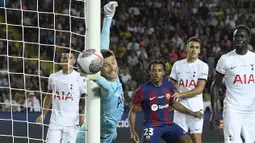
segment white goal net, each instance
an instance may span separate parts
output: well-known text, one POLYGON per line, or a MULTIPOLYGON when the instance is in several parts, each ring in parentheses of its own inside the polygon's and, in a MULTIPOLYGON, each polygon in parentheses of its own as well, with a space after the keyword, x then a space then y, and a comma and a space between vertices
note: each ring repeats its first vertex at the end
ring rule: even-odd
POLYGON ((0 0, 0 104, 0 129, 0 142, 7 143, 40 143, 45 142, 47 127, 49 120, 47 116, 44 127, 38 126, 35 122, 36 118, 41 114, 42 106, 42 102, 47 91, 48 75, 58 70, 61 50, 68 49, 77 53, 83 50, 85 46, 86 20, 85 15, 86 7, 85 0, 0 0))

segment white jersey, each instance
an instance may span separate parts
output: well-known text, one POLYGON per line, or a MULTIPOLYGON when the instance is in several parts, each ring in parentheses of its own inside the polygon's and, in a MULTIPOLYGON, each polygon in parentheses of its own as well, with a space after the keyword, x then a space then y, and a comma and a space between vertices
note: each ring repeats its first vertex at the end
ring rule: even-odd
POLYGON ((78 125, 79 119, 79 103, 81 94, 87 93, 86 92, 86 88, 84 79, 81 77, 79 73, 73 70, 73 72, 69 74, 63 74, 62 70, 59 71, 55 73, 54 73, 49 76, 48 86, 48 90, 53 92, 52 93, 52 112, 50 122, 50 124, 58 125, 63 126, 71 126, 78 125))
MULTIPOLYGON (((176 81, 178 85, 177 90, 178 92, 182 92, 191 90, 195 88, 196 88, 198 80, 207 80, 208 75, 208 71, 209 69, 207 64, 202 61, 198 59, 194 62, 192 63, 188 63, 186 59, 185 59, 175 62, 174 64, 171 71, 170 78, 176 81)), ((198 94, 198 95, 187 98, 179 98, 179 102, 184 106, 189 109, 193 111, 203 111, 203 101, 202 94, 198 94)))
POLYGON ((227 88, 226 92, 226 96, 224 100, 224 108, 228 107, 233 108, 237 110, 242 112, 251 111, 255 111, 255 81, 254 77, 255 71, 255 54, 249 51, 244 55, 240 55, 236 54, 235 50, 232 51, 222 56, 219 60, 217 64, 216 71, 222 74, 224 74, 224 81, 227 88))

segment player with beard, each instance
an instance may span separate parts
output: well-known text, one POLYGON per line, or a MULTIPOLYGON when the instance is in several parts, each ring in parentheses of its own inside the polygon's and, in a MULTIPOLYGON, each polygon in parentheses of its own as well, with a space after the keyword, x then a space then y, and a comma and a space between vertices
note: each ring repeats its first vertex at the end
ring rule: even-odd
POLYGON ((226 96, 224 100, 223 118, 224 124, 223 131, 224 129, 224 143, 241 143, 242 141, 240 136, 244 137, 246 143, 254 143, 255 141, 255 102, 255 94, 254 90, 255 86, 255 81, 254 77, 255 71, 254 67, 255 65, 255 54, 248 50, 248 44, 250 40, 251 33, 248 27, 243 25, 239 25, 234 29, 233 36, 233 45, 235 49, 224 55, 222 55, 217 64, 213 82, 211 88, 211 103, 212 107, 211 126, 213 130, 217 129, 218 123, 218 110, 216 105, 219 99, 220 84, 221 84, 223 79, 226 86, 226 96))

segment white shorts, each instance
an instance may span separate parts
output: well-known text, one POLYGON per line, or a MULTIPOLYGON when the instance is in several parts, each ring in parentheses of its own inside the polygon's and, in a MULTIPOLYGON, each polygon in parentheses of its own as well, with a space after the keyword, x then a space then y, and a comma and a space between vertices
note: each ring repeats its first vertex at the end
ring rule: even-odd
POLYGON ((255 112, 251 113, 240 113, 233 109, 230 109, 228 108, 224 110, 223 115, 224 140, 225 143, 242 143, 241 136, 240 138, 241 134, 244 138, 245 140, 245 143, 255 143, 255 112))
POLYGON ((191 134, 201 134, 203 129, 203 119, 196 118, 190 115, 184 114, 177 111, 174 112, 174 117, 173 119, 174 123, 175 123, 181 127, 181 128, 187 132, 190 131, 191 134))
POLYGON ((75 143, 76 141, 77 134, 78 132, 79 126, 70 126, 66 127, 53 125, 49 125, 48 131, 47 134, 46 143, 75 143))

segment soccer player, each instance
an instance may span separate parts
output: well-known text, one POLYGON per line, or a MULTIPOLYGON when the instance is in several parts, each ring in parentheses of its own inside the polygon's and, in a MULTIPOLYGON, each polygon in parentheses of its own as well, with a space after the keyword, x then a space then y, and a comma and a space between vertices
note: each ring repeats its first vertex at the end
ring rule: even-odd
POLYGON ((248 50, 248 45, 250 38, 251 33, 249 28, 243 25, 239 25, 234 29, 233 36, 233 45, 235 49, 226 54, 222 55, 217 64, 216 69, 214 80, 211 87, 211 95, 212 97, 211 102, 212 106, 211 127, 213 130, 217 129, 218 114, 216 105, 218 101, 219 97, 219 93, 220 85, 223 79, 226 86, 226 96, 224 100, 223 119, 224 123, 223 127, 224 135, 224 143, 242 143, 241 134, 244 138, 246 143, 255 143, 255 91, 254 93, 255 86, 255 81, 254 77, 255 71, 254 67, 255 65, 255 54, 248 50))
MULTIPOLYGON (((208 75, 208 65, 202 61, 198 59, 199 54, 201 50, 201 46, 202 42, 196 37, 191 37, 187 42, 187 58, 182 60, 175 62, 171 71, 170 77, 170 81, 176 85, 177 91, 173 96, 175 98, 184 106, 192 111, 199 111, 203 112, 203 99, 202 95, 206 82, 208 75)), ((184 129, 186 132, 190 131, 191 137, 194 143, 202 143, 201 137, 203 126, 203 118, 196 118, 192 116, 185 114, 179 112, 175 110, 174 113, 174 122, 184 129)))
POLYGON ((48 87, 48 93, 44 99, 43 106, 43 111, 41 115, 36 119, 36 123, 40 124, 43 123, 45 117, 52 104, 52 112, 49 125, 46 142, 49 143, 75 143, 79 125, 79 104, 81 95, 85 95, 86 92, 84 79, 80 75, 80 74, 73 69, 73 67, 75 60, 74 54, 68 50, 63 52, 61 56, 61 61, 62 70, 52 74, 49 76, 48 87))
POLYGON ((134 93, 133 98, 132 105, 129 112, 129 119, 131 138, 135 143, 139 143, 140 141, 135 129, 136 114, 138 110, 140 105, 141 105, 144 112, 144 117, 143 121, 144 125, 143 134, 143 143, 158 143, 161 137, 166 143, 178 142, 181 143, 192 143, 192 141, 185 131, 178 125, 171 121, 169 113, 169 105, 175 109, 183 113, 188 114, 197 118, 202 118, 203 114, 199 111, 197 112, 193 112, 183 106, 175 100, 172 96, 174 93, 174 84, 164 78, 165 70, 165 64, 161 61, 153 61, 149 66, 149 71, 151 79, 139 87, 134 93))
MULTIPOLYGON (((115 56, 113 52, 109 50, 110 39, 110 30, 111 22, 115 12, 117 6, 117 2, 112 1, 104 6, 104 11, 105 15, 102 32, 101 37, 101 52, 104 58, 104 62, 103 66, 101 70, 101 75, 97 74, 91 76, 87 76, 88 78, 96 81, 100 88, 101 100, 101 120, 100 127, 101 125, 100 137, 101 143, 111 143, 117 136, 117 126, 119 121, 120 121, 124 111, 124 96, 123 92, 122 85, 118 76, 118 67, 117 62, 115 56)), ((85 125, 83 124, 78 135, 76 143, 85 143, 85 125)))

